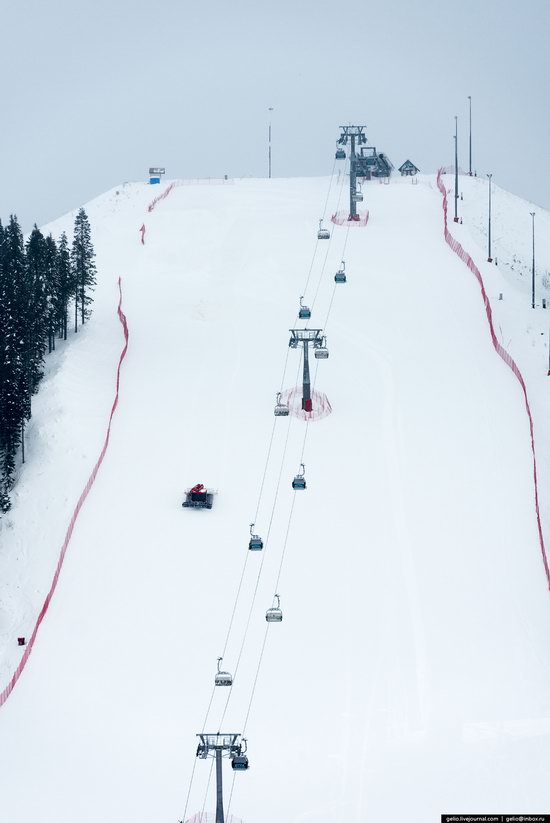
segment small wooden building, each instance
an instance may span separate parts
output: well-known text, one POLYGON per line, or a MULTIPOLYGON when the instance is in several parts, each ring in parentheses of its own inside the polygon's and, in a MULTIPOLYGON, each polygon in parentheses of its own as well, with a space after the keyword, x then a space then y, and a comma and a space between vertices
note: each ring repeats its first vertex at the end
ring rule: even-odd
POLYGON ((417 174, 419 170, 410 160, 406 160, 398 170, 402 176, 413 176, 417 174))

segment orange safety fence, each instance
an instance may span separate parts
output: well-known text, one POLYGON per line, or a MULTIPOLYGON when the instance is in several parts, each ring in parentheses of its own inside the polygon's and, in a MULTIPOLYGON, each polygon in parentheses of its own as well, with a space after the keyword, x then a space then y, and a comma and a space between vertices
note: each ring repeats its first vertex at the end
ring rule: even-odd
POLYGON ((47 612, 57 586, 68 547, 71 540, 76 522, 81 509, 93 485, 108 448, 110 437, 112 420, 119 402, 120 376, 121 366, 127 352, 129 335, 126 316, 122 310, 122 291, 121 280, 119 277, 118 282, 119 298, 117 313, 123 330, 124 340, 124 345, 119 358, 116 376, 116 388, 115 397, 111 409, 106 433, 102 449, 76 505, 70 520, 60 552, 56 568, 50 588, 42 606, 32 632, 21 659, 4 690, 0 694, 0 707, 4 705, 15 687, 24 669, 33 649, 40 626, 47 612))
POLYGON ((437 175, 437 186, 443 197, 444 229, 445 240, 450 247, 468 267, 477 280, 479 284, 483 300, 493 346, 497 353, 513 372, 521 386, 524 398, 526 411, 528 416, 533 465, 534 497, 539 543, 548 586, 550 590, 550 571, 542 527, 540 512, 537 466, 533 418, 527 392, 525 381, 519 368, 514 360, 505 348, 499 342, 495 332, 490 302, 481 273, 472 258, 452 235, 448 228, 448 215, 447 190, 441 176, 447 173, 449 169, 439 168, 437 175))

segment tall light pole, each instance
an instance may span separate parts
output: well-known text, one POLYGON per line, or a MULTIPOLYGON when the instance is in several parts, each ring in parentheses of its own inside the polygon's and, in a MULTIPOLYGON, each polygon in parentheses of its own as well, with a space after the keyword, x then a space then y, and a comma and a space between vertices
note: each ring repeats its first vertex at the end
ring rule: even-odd
POLYGON ((472 176, 472 115, 471 96, 468 96, 469 104, 469 176, 472 176))
MULTIPOLYGON (((270 179, 272 175, 272 155, 271 140, 272 132, 271 117, 270 113, 268 133, 268 178, 270 179)), ((273 107, 269 107, 268 111, 271 113, 274 110, 273 107)))
POLYGON ((458 146, 458 129, 457 122, 459 117, 455 116, 455 133, 454 137, 455 145, 455 205, 455 211, 454 222, 459 222, 458 217, 458 146))
POLYGON ((530 212, 532 219, 532 308, 535 309, 535 212, 530 212))
POLYGON ((492 178, 492 174, 487 174, 489 182, 489 190, 488 213, 488 259, 487 257, 488 262, 492 262, 491 247, 491 200, 492 178))

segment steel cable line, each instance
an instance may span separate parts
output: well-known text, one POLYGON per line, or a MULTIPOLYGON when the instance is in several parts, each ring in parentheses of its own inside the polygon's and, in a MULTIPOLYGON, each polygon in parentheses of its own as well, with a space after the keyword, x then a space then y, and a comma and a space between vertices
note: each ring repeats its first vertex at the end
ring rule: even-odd
MULTIPOLYGON (((185 806, 183 819, 184 823, 189 801, 193 783, 195 772, 197 760, 196 754, 193 760, 193 764, 187 795, 185 806)), ((215 692, 215 685, 212 689, 210 698, 204 719, 201 730, 202 733, 204 733, 206 726, 207 721, 212 704, 215 692)), ((203 809, 204 812, 204 806, 203 809)))
POLYGON ((232 781, 230 794, 227 809, 227 818, 229 821, 229 817, 231 805, 233 794, 235 784, 236 772, 234 772, 232 781))
MULTIPOLYGON (((259 658, 248 707, 243 727, 242 736, 246 733, 246 728, 256 689, 263 657, 268 635, 269 627, 270 623, 267 623, 262 646, 259 658)), ((287 527, 276 581, 274 591, 277 593, 281 577, 290 531, 294 509, 296 498, 294 494, 287 523, 287 527)))
MULTIPOLYGON (((286 456, 292 418, 290 418, 288 426, 275 495, 266 537, 266 542, 257 576, 255 587, 242 642, 234 671, 233 679, 218 728, 222 726, 232 693, 235 678, 240 664, 251 620, 252 613, 256 598, 268 544, 272 527, 282 474, 286 456)), ((229 634, 234 617, 249 554, 248 548, 246 558, 233 611, 224 649, 224 654, 229 638, 229 634)), ((215 685, 212 690, 202 730, 204 732, 216 689, 215 685)), ((265 480, 267 465, 271 451, 276 420, 274 423, 262 483, 262 487, 265 480)), ((196 756, 195 759, 190 781, 187 798, 186 809, 190 795, 196 764, 196 756)), ((302 362, 302 354, 299 360, 296 378, 297 382, 302 362)), ((210 781, 209 776, 207 791, 210 781)), ((288 362, 288 350, 286 360, 288 362)), ((258 511, 260 500, 258 500, 258 511)))
MULTIPOLYGON (((248 706, 247 711, 242 729, 241 737, 244 737, 257 687, 260 672, 269 633, 269 623, 267 623, 261 648, 248 706)), ((283 568, 290 531, 296 498, 294 494, 289 514, 286 532, 274 591, 278 590, 283 568)), ((305 451, 309 426, 309 418, 306 423, 306 428, 302 445, 301 458, 300 458, 302 465, 305 451)), ((313 390, 315 390, 319 364, 317 361, 314 375, 313 390)), ((348 225, 342 254, 344 254, 349 233, 349 227, 348 225)), ((335 291, 336 284, 334 284, 327 320, 330 312, 335 291)), ((320 282, 328 254, 328 248, 319 282, 320 282)), ((338 208, 343 188, 343 185, 340 190, 337 207, 338 208)), ((230 798, 230 803, 232 798, 234 783, 234 778, 230 798)))
MULTIPOLYGON (((319 277, 316 289, 313 300, 311 306, 311 310, 313 311, 319 291, 331 246, 333 236, 333 232, 331 232, 325 256, 319 277)), ((345 179, 345 173, 343 176, 336 207, 336 211, 338 211, 343 190, 345 179)), ((348 228, 349 231, 349 225, 348 228)))
MULTIPOLYGON (((334 283, 332 292, 324 324, 322 329, 326 332, 335 294, 337 289, 338 284, 334 283)), ((345 242, 342 251, 342 260, 346 259, 345 258, 345 253, 347 245, 350 228, 349 224, 346 231, 345 242)))
MULTIPOLYGON (((265 557, 263 552, 252 601, 235 670, 235 676, 239 667, 247 637, 254 605, 258 590, 265 557)), ((289 438, 291 421, 289 420, 283 453, 272 510, 266 537, 266 549, 268 543, 272 527, 289 438)), ((227 632, 222 657, 226 652, 244 578, 249 554, 247 550, 227 632)), ((255 515, 255 521, 258 515, 274 439, 276 421, 274 421, 262 478, 255 515)), ((294 496, 289 518, 277 581, 279 581, 286 548, 295 500, 294 496)), ((267 625, 251 698, 252 702, 255 691, 267 638, 267 625)), ((325 217, 333 181, 336 158, 331 173, 327 195, 323 211, 323 220, 325 217)), ((195 756, 186 801, 184 815, 184 822, 192 787, 196 766, 195 756)), ((318 245, 317 239, 304 290, 305 293, 312 272, 318 245)), ((215 685, 212 690, 202 729, 204 731, 215 693, 215 685)), ((289 347, 285 359, 281 384, 281 393, 283 389, 289 355, 289 347)), ((233 684, 232 683, 220 723, 220 728, 223 721, 230 701, 233 684)), ((212 761, 201 816, 204 811, 213 768, 212 761)), ((303 456, 309 423, 309 420, 306 425, 306 429, 302 451, 303 456)), ((297 383, 302 360, 302 354, 298 366, 295 384, 297 383)), ((321 278, 324 270, 328 253, 328 248, 321 272, 321 278)), ((234 774, 229 804, 231 802, 235 779, 234 774)), ((343 184, 342 184, 338 201, 339 206, 343 184)), ((251 703, 250 703, 245 723, 248 719, 251 703)), ((316 367, 315 378, 317 373, 316 367)))
MULTIPOLYGON (((226 652, 232 627, 245 574, 249 556, 249 551, 247 550, 233 607, 223 648, 222 657, 224 657, 226 652)), ((276 419, 274 419, 272 427, 271 435, 261 483, 257 503, 254 519, 254 524, 257 520, 259 511, 269 463, 274 438, 276 423, 276 419)), ((281 393, 283 390, 284 381, 289 357, 290 348, 287 346, 287 353, 285 359, 281 384, 281 393)))
MULTIPOLYGON (((306 280, 303 290, 304 297, 306 294, 316 255, 319 242, 319 238, 317 238, 315 246, 313 255, 306 280)), ((332 171, 330 177, 328 190, 322 215, 322 220, 326 219, 325 218, 326 212, 334 175, 334 171, 336 163, 336 157, 333 164, 332 171)))
MULTIPOLYGON (((232 611, 222 653, 222 658, 225 656, 232 628, 242 586, 250 553, 247 549, 238 587, 234 602, 232 611)), ((254 520, 254 524, 257 519, 263 492, 275 433, 276 419, 274 419, 271 434, 266 460, 265 461, 263 474, 255 513, 254 520)))
MULTIPOLYGON (((270 624, 267 622, 254 679, 249 702, 241 734, 242 738, 246 733, 246 729, 252 706, 255 695, 260 672, 269 633, 270 624)), ((275 586, 275 592, 278 588, 282 571, 294 509, 296 497, 294 494, 288 519, 284 543, 275 586)), ((228 815, 233 794, 235 779, 234 774, 232 785, 228 807, 228 815)))
POLYGON ((194 775, 196 767, 197 759, 195 755, 194 759, 192 771, 187 794, 182 821, 185 823, 190 796, 193 782, 194 775))
POLYGON ((332 171, 331 172, 328 190, 326 198, 322 215, 322 219, 324 220, 326 215, 326 211, 330 195, 334 174, 336 164, 337 160, 335 156, 333 163, 332 171))
MULTIPOLYGON (((292 417, 290 417, 279 472, 273 504, 266 537, 266 546, 262 554, 262 559, 259 567, 252 599, 236 664, 233 679, 233 684, 231 685, 219 726, 221 728, 227 711, 232 694, 235 678, 240 665, 248 633, 254 607, 258 591, 265 559, 267 547, 272 527, 279 493, 282 474, 284 467, 290 432, 292 417)), ((302 361, 302 357, 300 357, 296 379, 297 381, 302 361)))
MULTIPOLYGON (((228 642, 241 590, 250 550, 246 549, 246 556, 232 612, 229 626, 225 641, 223 657, 225 653, 228 642)), ((276 421, 274 421, 264 471, 256 512, 256 517, 258 512, 269 460, 272 448, 276 421)), ((196 764, 196 756, 195 756, 188 789, 184 815, 184 823, 195 774, 196 764)), ((212 689, 208 705, 202 727, 202 732, 204 732, 216 690, 216 685, 212 689)), ((274 503, 268 532, 266 538, 266 549, 268 542, 274 513, 275 503, 274 503)), ((289 431, 287 431, 287 435, 285 443, 285 454, 289 435, 289 431)), ((284 462, 284 453, 283 458, 279 480, 282 472, 282 466, 284 462)), ((259 572, 261 575, 261 570, 263 563, 263 557, 259 572)), ((259 579, 257 580, 256 590, 259 583, 259 579)), ((210 781, 209 776, 207 791, 210 781)), ((288 428, 290 430, 290 419, 288 428)), ((299 367, 302 364, 300 359, 299 367)), ((237 665, 240 661, 240 654, 237 665)), ((227 709, 228 700, 225 708, 227 709)), ((285 363, 285 372, 286 370, 286 361, 285 363)), ((287 353, 287 361, 288 359, 288 351, 287 353)), ((250 616, 247 627, 250 621, 250 616)), ((242 646, 241 653, 242 655, 242 646)), ((203 811, 204 813, 204 804, 203 811)), ((278 486, 277 491, 278 494, 278 486)))
MULTIPOLYGON (((234 672, 233 680, 234 680, 238 670, 246 641, 252 613, 261 577, 265 555, 263 554, 258 572, 257 579, 249 614, 245 628, 244 636, 234 672)), ((266 548, 272 526, 282 473, 288 442, 290 430, 290 421, 289 421, 283 454, 273 506, 266 539, 266 548)), ((256 513, 257 517, 266 474, 272 444, 276 421, 274 421, 270 445, 266 462, 256 513)), ((280 569, 277 580, 279 580, 286 548, 292 515, 294 507, 295 498, 294 496, 284 544, 280 569)), ((323 220, 325 215, 330 195, 336 162, 335 158, 333 165, 326 199, 323 212, 323 220)), ((220 723, 220 729, 223 722, 230 701, 233 685, 232 683, 228 696, 222 717, 220 723)), ((283 373, 283 377, 281 385, 281 392, 284 382, 284 378, 286 371, 290 350, 288 347, 283 373)), ((343 188, 343 184, 345 180, 345 173, 342 179, 342 183, 340 187, 340 191, 337 203, 337 210, 339 205, 343 188)), ((302 458, 305 447, 305 441, 309 424, 309 419, 306 424, 306 431, 302 451, 302 458)), ((329 247, 327 251, 321 272, 321 278, 323 273, 328 255, 329 247)), ((302 356, 301 354, 296 379, 296 384, 298 381, 298 377, 302 361, 302 356)), ((239 593, 242 584, 242 580, 244 576, 244 571, 246 567, 246 559, 241 578, 241 582, 239 586, 239 593)), ((232 624, 236 608, 237 603, 235 603, 230 625, 232 624)), ((314 255, 308 276, 308 281, 311 273, 315 253, 314 255)), ((224 652, 229 638, 229 633, 228 631, 224 652)), ((315 377, 317 374, 318 362, 315 372, 315 377)), ((315 247, 316 253, 318 240, 315 247)), ((295 322, 299 319, 296 317, 295 322)))
POLYGON ((211 765, 208 778, 207 785, 204 797, 201 813, 201 820, 204 812, 207 800, 209 787, 210 785, 212 774, 214 764, 214 760, 212 757, 211 761, 211 765))
POLYGON ((303 290, 304 296, 305 296, 309 282, 315 259, 319 243, 319 239, 317 238, 312 259, 310 265, 303 290))

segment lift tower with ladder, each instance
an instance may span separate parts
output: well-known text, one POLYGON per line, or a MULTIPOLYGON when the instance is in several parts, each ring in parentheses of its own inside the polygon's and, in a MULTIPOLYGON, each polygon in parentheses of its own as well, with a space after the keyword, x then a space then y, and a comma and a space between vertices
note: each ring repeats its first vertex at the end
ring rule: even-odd
POLYGON ((367 143, 367 138, 364 132, 365 126, 358 126, 351 125, 347 126, 340 126, 341 134, 337 144, 344 146, 350 141, 350 151, 349 155, 350 169, 350 201, 349 220, 357 221, 360 219, 358 214, 356 205, 358 200, 357 183, 357 170, 356 147, 367 143))
POLYGON ((202 733, 197 735, 200 741, 198 745, 196 756, 201 759, 211 757, 215 758, 216 764, 216 823, 225 823, 223 804, 222 769, 222 757, 231 758, 232 766, 235 771, 248 769, 248 758, 246 754, 246 741, 241 741, 239 733, 217 733, 213 734, 202 733))
POLYGON ((318 350, 323 349, 324 336, 321 329, 290 329, 291 337, 289 343, 289 348, 296 348, 301 344, 304 352, 302 409, 311 413, 312 409, 311 388, 309 365, 309 345, 311 344, 315 351, 315 355, 317 359, 322 359, 322 355, 318 357, 318 350))

